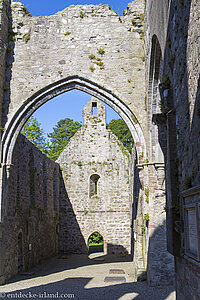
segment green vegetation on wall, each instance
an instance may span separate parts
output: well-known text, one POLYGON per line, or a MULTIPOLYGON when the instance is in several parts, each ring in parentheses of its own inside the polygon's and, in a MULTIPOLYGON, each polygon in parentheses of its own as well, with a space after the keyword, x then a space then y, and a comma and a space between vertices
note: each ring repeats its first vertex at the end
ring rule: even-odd
MULTIPOLYGON (((55 161, 59 156, 69 142, 71 138, 78 130, 82 125, 78 121, 74 121, 68 118, 60 120, 53 129, 53 132, 48 134, 48 138, 45 137, 44 131, 41 127, 41 125, 35 117, 31 117, 25 124, 21 132, 23 134, 40 150, 44 153, 48 155, 51 159, 55 161)), ((126 149, 131 153, 132 148, 134 144, 132 136, 125 122, 121 119, 115 120, 113 118, 107 126, 118 138, 121 143, 119 145, 123 153, 127 155, 126 149)), ((102 122, 98 118, 94 123, 102 122)))
POLYGON ((49 146, 47 141, 44 135, 44 131, 41 127, 41 125, 37 120, 37 119, 31 116, 25 124, 21 132, 22 134, 26 136, 26 138, 34 144, 38 149, 47 154, 48 152, 48 148, 49 146))
POLYGON ((110 121, 110 122, 107 126, 118 138, 130 153, 131 153, 132 148, 134 144, 134 142, 130 131, 128 127, 124 121, 124 120, 121 119, 115 120, 114 119, 110 121))

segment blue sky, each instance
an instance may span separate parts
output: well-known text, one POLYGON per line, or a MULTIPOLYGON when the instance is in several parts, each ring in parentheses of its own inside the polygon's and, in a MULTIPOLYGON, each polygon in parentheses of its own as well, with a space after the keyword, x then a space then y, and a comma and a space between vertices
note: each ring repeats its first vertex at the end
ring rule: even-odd
MULTIPOLYGON (((84 107, 91 97, 91 95, 77 90, 73 90, 56 97, 48 102, 42 106, 35 112, 33 116, 37 118, 45 132, 46 133, 52 132, 52 129, 58 121, 62 119, 69 118, 76 121, 82 122, 82 111, 84 107)), ((106 108, 107 122, 109 123, 111 119, 116 119, 120 118, 118 114, 112 109, 107 105, 103 103, 106 108)))
MULTIPOLYGON (((64 118, 70 118, 76 121, 82 122, 82 110, 85 105, 89 100, 91 96, 85 93, 75 90, 61 95, 51 100, 36 111, 34 115, 42 125, 40 126, 44 129, 45 133, 52 132, 52 129, 58 121, 64 118)), ((111 5, 112 9, 122 15, 124 10, 131 1, 117 0, 109 0, 105 1, 101 0, 90 0, 92 1, 84 0, 61 0, 57 1, 49 0, 22 0, 21 2, 24 4, 31 14, 35 16, 44 15, 50 15, 62 10, 67 7, 71 5, 96 4, 107 4, 111 5)), ((105 105, 107 110, 107 123, 112 119, 116 119, 120 116, 114 112, 109 106, 105 105)))
POLYGON ((126 9, 127 5, 131 2, 131 0, 127 1, 128 0, 99 0, 101 1, 95 0, 89 0, 91 1, 85 0, 61 0, 57 1, 53 0, 21 0, 21 1, 26 7, 32 15, 36 16, 53 14, 64 9, 65 8, 71 5, 76 5, 93 4, 97 5, 98 4, 107 4, 111 5, 112 9, 119 13, 121 16, 123 13, 123 9, 126 9))

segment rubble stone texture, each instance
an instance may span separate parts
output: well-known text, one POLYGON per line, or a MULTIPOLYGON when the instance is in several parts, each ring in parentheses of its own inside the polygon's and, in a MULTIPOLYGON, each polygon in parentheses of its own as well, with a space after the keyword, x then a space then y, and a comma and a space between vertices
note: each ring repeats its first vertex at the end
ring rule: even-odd
MULTIPOLYGON (((20 233, 20 227, 25 232, 19 218, 15 237, 14 223, 8 218, 12 211, 15 191, 17 166, 15 157, 17 137, 23 125, 30 115, 44 103, 61 93, 74 89, 78 89, 88 93, 111 106, 123 118, 130 129, 135 142, 135 147, 131 156, 129 167, 129 188, 128 200, 118 207, 118 224, 114 223, 114 213, 109 220, 115 233, 111 239, 103 225, 100 210, 107 211, 112 207, 111 202, 96 202, 94 197, 89 197, 89 190, 84 190, 84 205, 82 195, 76 203, 69 203, 73 195, 72 189, 76 189, 81 180, 86 181, 86 172, 92 170, 93 165, 89 165, 90 147, 85 152, 85 161, 78 160, 70 166, 64 165, 64 177, 59 179, 60 191, 60 225, 65 221, 61 216, 68 213, 67 228, 60 226, 60 247, 64 252, 67 248, 66 235, 70 240, 70 251, 86 251, 88 237, 98 224, 107 243, 118 244, 114 237, 122 230, 129 235, 131 230, 133 265, 137 279, 143 279, 147 276, 148 283, 152 285, 166 284, 173 282, 173 255, 175 259, 175 266, 177 293, 177 299, 199 299, 199 244, 199 123, 199 17, 200 5, 198 0, 148 0, 144 1, 136 0, 130 3, 121 17, 107 5, 73 5, 52 16, 32 17, 20 2, 0 1, 0 74, 0 106, 2 110, 1 130, 2 134, 1 161, 1 187, 0 266, 1 281, 17 272, 16 256, 17 238, 20 233), (187 215, 188 205, 195 210, 197 235, 194 234, 194 242, 197 248, 193 254, 189 250, 189 243, 187 215), (68 186, 72 168, 79 172, 74 181, 68 186), (70 232, 70 227, 79 233, 79 245, 70 232), (9 239, 10 251, 6 255, 2 244, 7 245, 9 239), (121 220, 126 210, 127 216, 123 224, 121 220), (128 209, 131 203, 131 220, 128 209), (12 233, 9 221, 13 224, 12 233), (96 218, 93 223, 92 214, 96 218), (15 270, 13 263, 15 259, 15 270)), ((77 147, 64 160, 81 153, 82 149, 80 140, 77 147)), ((113 169, 114 183, 118 175, 113 161, 112 166, 105 165, 105 170, 113 169)), ((105 140, 99 130, 100 122, 96 122, 96 133, 100 141, 105 140)), ((95 159, 94 174, 104 172, 95 159)), ((122 239, 123 246, 129 253, 130 249, 129 240, 122 239)), ((35 230, 44 234, 39 222, 35 222, 35 230)), ((102 191, 102 177, 100 173, 98 192, 102 191)), ((25 181, 24 189, 30 187, 30 182, 25 181)), ((84 127, 77 135, 81 140, 84 127)), ((58 224, 52 222, 52 233, 58 224)), ((26 191, 28 197, 31 203, 33 197, 26 191)), ((121 164, 119 173, 125 175, 121 164)), ((109 159, 109 151, 105 151, 105 157, 109 159)), ((96 142, 92 137, 88 144, 96 142)), ((52 209, 49 216, 55 217, 52 209)), ((113 201, 114 209, 118 205, 113 201)), ((36 264, 37 259, 30 260, 36 264)), ((28 164, 28 159, 23 160, 28 164)), ((128 185, 123 181, 124 186, 128 185)), ((49 256, 49 252, 44 255, 49 256)))
MULTIPOLYGON (((146 48, 145 48, 147 64, 146 69, 148 81, 148 97, 147 110, 151 119, 153 113, 158 113, 153 117, 158 128, 158 134, 159 142, 164 153, 166 172, 166 187, 167 197, 166 202, 167 220, 167 241, 168 251, 174 255, 175 259, 175 268, 177 299, 198 299, 200 296, 200 274, 199 255, 200 251, 199 244, 199 207, 199 195, 200 191, 199 184, 199 90, 199 74, 200 68, 199 57, 199 30, 200 24, 199 20, 200 5, 199 1, 194 0, 186 1, 157 1, 151 0, 146 2, 145 39, 146 48), (193 224, 187 220, 188 209, 194 210, 196 217, 196 222, 193 224), (161 100, 160 111, 155 110, 159 103, 159 96, 156 90, 159 83, 161 83, 160 90, 161 100), (195 251, 190 250, 191 244, 194 245, 195 251), (153 86, 155 92, 150 92, 153 86)), ((153 124, 149 126, 153 131, 153 124)))
POLYGON ((47 258, 57 254, 58 250, 58 235, 59 213, 58 207, 59 201, 59 165, 48 158, 22 135, 20 135, 15 146, 13 161, 13 166, 9 171, 9 178, 7 181, 7 200, 6 211, 3 222, 1 225, 1 242, 3 241, 3 245, 1 244, 1 273, 1 277, 8 278, 16 274, 19 270, 21 264, 21 270, 26 270, 47 258), (22 235, 22 245, 19 244, 19 236, 22 235))
POLYGON ((61 226, 60 239, 60 250, 64 252, 81 253, 87 252, 88 238, 94 232, 98 232, 104 237, 104 250, 105 254, 131 254, 131 208, 129 162, 130 154, 114 134, 108 129, 106 129, 106 109, 100 101, 92 97, 83 110, 83 126, 72 138, 59 157, 57 161, 62 169, 62 173, 65 186, 69 199, 63 198, 60 204, 60 222, 61 226), (72 205, 79 227, 72 225, 68 215, 68 202, 72 205), (80 230, 85 240, 85 246, 79 242, 80 230), (95 181, 96 183, 96 192, 95 189, 95 181), (73 241, 77 238, 77 241, 73 241))

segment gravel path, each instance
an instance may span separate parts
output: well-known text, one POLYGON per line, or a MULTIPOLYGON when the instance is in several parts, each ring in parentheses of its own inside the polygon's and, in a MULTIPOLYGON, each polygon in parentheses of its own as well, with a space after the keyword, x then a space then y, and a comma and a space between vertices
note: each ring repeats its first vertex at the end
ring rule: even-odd
POLYGON ((103 256, 103 254, 92 254, 88 257, 87 255, 72 255, 59 258, 54 258, 35 267, 28 272, 17 276, 11 280, 5 285, 0 287, 0 299, 56 299, 105 300, 129 300, 133 299, 140 300, 175 300, 175 296, 174 287, 161 287, 157 288, 147 286, 146 282, 135 282, 133 271, 133 265, 129 257, 113 256, 103 256), (122 277, 127 282, 104 282, 105 277, 122 277), (124 274, 110 274, 110 269, 119 269, 124 271, 124 274))

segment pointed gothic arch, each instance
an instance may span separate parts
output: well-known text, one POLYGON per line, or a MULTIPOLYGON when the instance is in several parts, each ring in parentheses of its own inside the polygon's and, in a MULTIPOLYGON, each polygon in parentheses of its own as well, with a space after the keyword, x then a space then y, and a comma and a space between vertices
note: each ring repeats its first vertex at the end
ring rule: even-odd
POLYGON ((150 147, 149 146, 150 152, 150 156, 152 161, 156 161, 160 163, 164 163, 164 159, 163 154, 158 141, 158 130, 154 123, 153 125, 152 119, 155 114, 157 114, 161 113, 161 103, 159 89, 159 85, 161 81, 162 69, 162 54, 160 44, 158 39, 156 35, 153 35, 152 40, 151 48, 150 65, 149 73, 148 94, 148 99, 147 104, 148 102, 149 127, 150 147))
POLYGON ((88 238, 87 245, 88 243, 88 252, 91 253, 100 252, 104 252, 105 249, 104 248, 105 244, 104 246, 104 238, 102 234, 98 231, 93 231, 95 232, 92 232, 88 238), (98 243, 96 243, 97 244, 92 246, 92 243, 96 244, 95 243, 95 240, 98 239, 98 243))
POLYGON ((12 118, 8 121, 2 138, 1 149, 1 158, 2 172, 1 176, 2 180, 1 206, 0 221, 2 221, 3 211, 2 211, 5 198, 6 180, 9 175, 9 171, 12 165, 12 159, 14 147, 18 136, 22 128, 30 116, 42 105, 53 98, 61 94, 69 91, 75 89, 85 92, 97 98, 107 104, 116 111, 125 122, 129 128, 135 142, 135 146, 138 158, 140 153, 146 153, 146 145, 144 135, 141 127, 134 114, 121 98, 109 89, 89 79, 74 75, 53 83, 40 90, 24 101, 15 113, 13 113, 12 118))
POLYGON ((8 165, 12 164, 12 155, 14 147, 17 137, 21 130, 23 126, 31 115, 41 106, 48 101, 57 96, 68 91, 75 89, 85 92, 97 98, 107 104, 117 112, 124 120, 129 128, 135 142, 137 152, 142 152, 146 153, 146 147, 144 135, 141 127, 135 115, 125 103, 124 101, 117 96, 110 90, 102 86, 95 82, 85 78, 78 76, 71 76, 64 79, 58 81, 40 90, 24 101, 23 103, 13 115, 9 122, 6 125, 6 129, 4 133, 2 138, 1 155, 1 163, 8 165))

